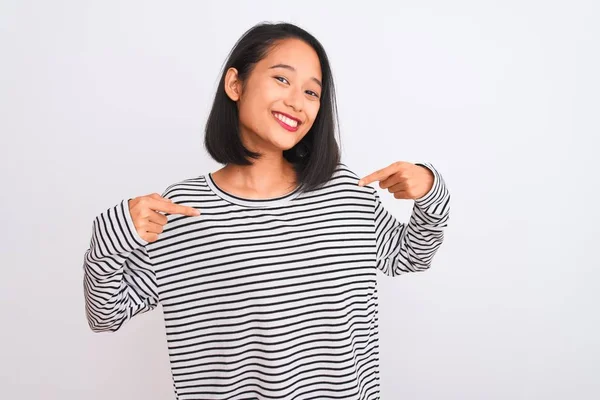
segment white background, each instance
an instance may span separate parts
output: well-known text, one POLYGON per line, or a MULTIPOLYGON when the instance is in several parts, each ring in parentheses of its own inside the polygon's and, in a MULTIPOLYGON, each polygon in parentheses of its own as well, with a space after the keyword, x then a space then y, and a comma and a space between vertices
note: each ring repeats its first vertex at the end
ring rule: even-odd
MULTIPOLYGON (((395 2, 274 1, 1 1, 0 5, 0 108, 1 158, 0 399, 172 399, 173 394, 161 308, 135 318, 114 334, 92 334, 85 319, 81 268, 95 216, 125 198, 162 191, 171 183, 221 168, 209 158, 202 145, 203 130, 223 62, 238 37, 260 21, 292 21, 314 34, 328 50, 337 86, 344 162, 361 177, 396 161, 430 161, 441 171, 452 194, 452 211, 445 241, 428 272, 392 278, 380 275, 381 387, 383 399, 600 399, 600 284, 598 178, 600 63, 600 5, 593 1, 411 1, 395 2)), ((413 205, 380 189, 384 205, 406 222, 413 205)))

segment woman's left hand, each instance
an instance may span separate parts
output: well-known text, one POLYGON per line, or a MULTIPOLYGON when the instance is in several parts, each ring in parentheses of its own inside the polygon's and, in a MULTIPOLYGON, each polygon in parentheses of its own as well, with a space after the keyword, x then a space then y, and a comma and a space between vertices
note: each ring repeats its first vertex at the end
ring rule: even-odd
POLYGON ((398 199, 418 199, 426 195, 432 188, 434 181, 434 176, 431 170, 426 167, 407 162, 398 161, 382 169, 376 171, 362 178, 359 182, 359 186, 363 186, 375 181, 380 181, 379 185, 382 189, 386 189, 398 199))

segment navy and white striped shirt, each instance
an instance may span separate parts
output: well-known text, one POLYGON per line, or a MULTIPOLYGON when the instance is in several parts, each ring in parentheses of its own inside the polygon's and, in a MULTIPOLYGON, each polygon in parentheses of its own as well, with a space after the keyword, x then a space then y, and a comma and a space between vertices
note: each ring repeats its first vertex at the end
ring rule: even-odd
POLYGON ((177 399, 379 399, 378 306, 376 275, 378 270, 391 277, 428 269, 443 240, 443 230, 448 224, 450 195, 440 173, 429 163, 421 163, 434 173, 434 185, 428 194, 416 200, 408 223, 401 223, 385 209, 376 190, 369 186, 358 186, 359 177, 341 162, 330 181, 322 187, 310 192, 295 191, 273 199, 245 199, 226 193, 215 184, 210 173, 176 183, 168 187, 162 195, 177 204, 195 207, 201 211, 201 216, 168 215, 168 221, 157 241, 149 243, 140 237, 133 224, 126 199, 95 217, 90 247, 84 257, 84 283, 87 318, 94 332, 115 331, 135 315, 154 309, 160 303, 163 309, 175 395, 177 399))

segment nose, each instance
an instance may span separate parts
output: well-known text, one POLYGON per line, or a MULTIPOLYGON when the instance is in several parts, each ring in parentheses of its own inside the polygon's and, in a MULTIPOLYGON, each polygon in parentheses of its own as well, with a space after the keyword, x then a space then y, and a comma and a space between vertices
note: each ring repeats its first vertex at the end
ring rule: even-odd
POLYGON ((284 100, 284 104, 293 108, 297 112, 302 111, 304 99, 301 92, 301 89, 291 88, 288 90, 288 94, 284 100))

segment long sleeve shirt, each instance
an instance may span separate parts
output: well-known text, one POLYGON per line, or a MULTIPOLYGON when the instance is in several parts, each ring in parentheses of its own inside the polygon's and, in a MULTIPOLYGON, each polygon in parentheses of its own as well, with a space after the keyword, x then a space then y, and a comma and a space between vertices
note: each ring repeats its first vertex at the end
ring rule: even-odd
POLYGON ((378 272, 393 277, 407 273, 427 270, 442 243, 449 216, 450 195, 441 175, 430 163, 421 163, 435 174, 433 186, 426 195, 415 201, 411 217, 407 223, 400 222, 384 207, 376 190, 369 186, 358 186, 358 176, 341 162, 331 179, 322 187, 308 192, 294 191, 283 196, 269 199, 249 199, 236 196, 219 189, 210 173, 171 184, 162 195, 175 203, 194 207, 202 211, 200 216, 167 215, 168 221, 157 241, 148 243, 136 232, 126 199, 98 215, 94 220, 90 246, 84 256, 83 281, 89 327, 95 332, 116 331, 134 316, 162 305, 175 395, 178 400, 203 399, 362 399, 379 399, 378 301, 376 277, 378 272))

